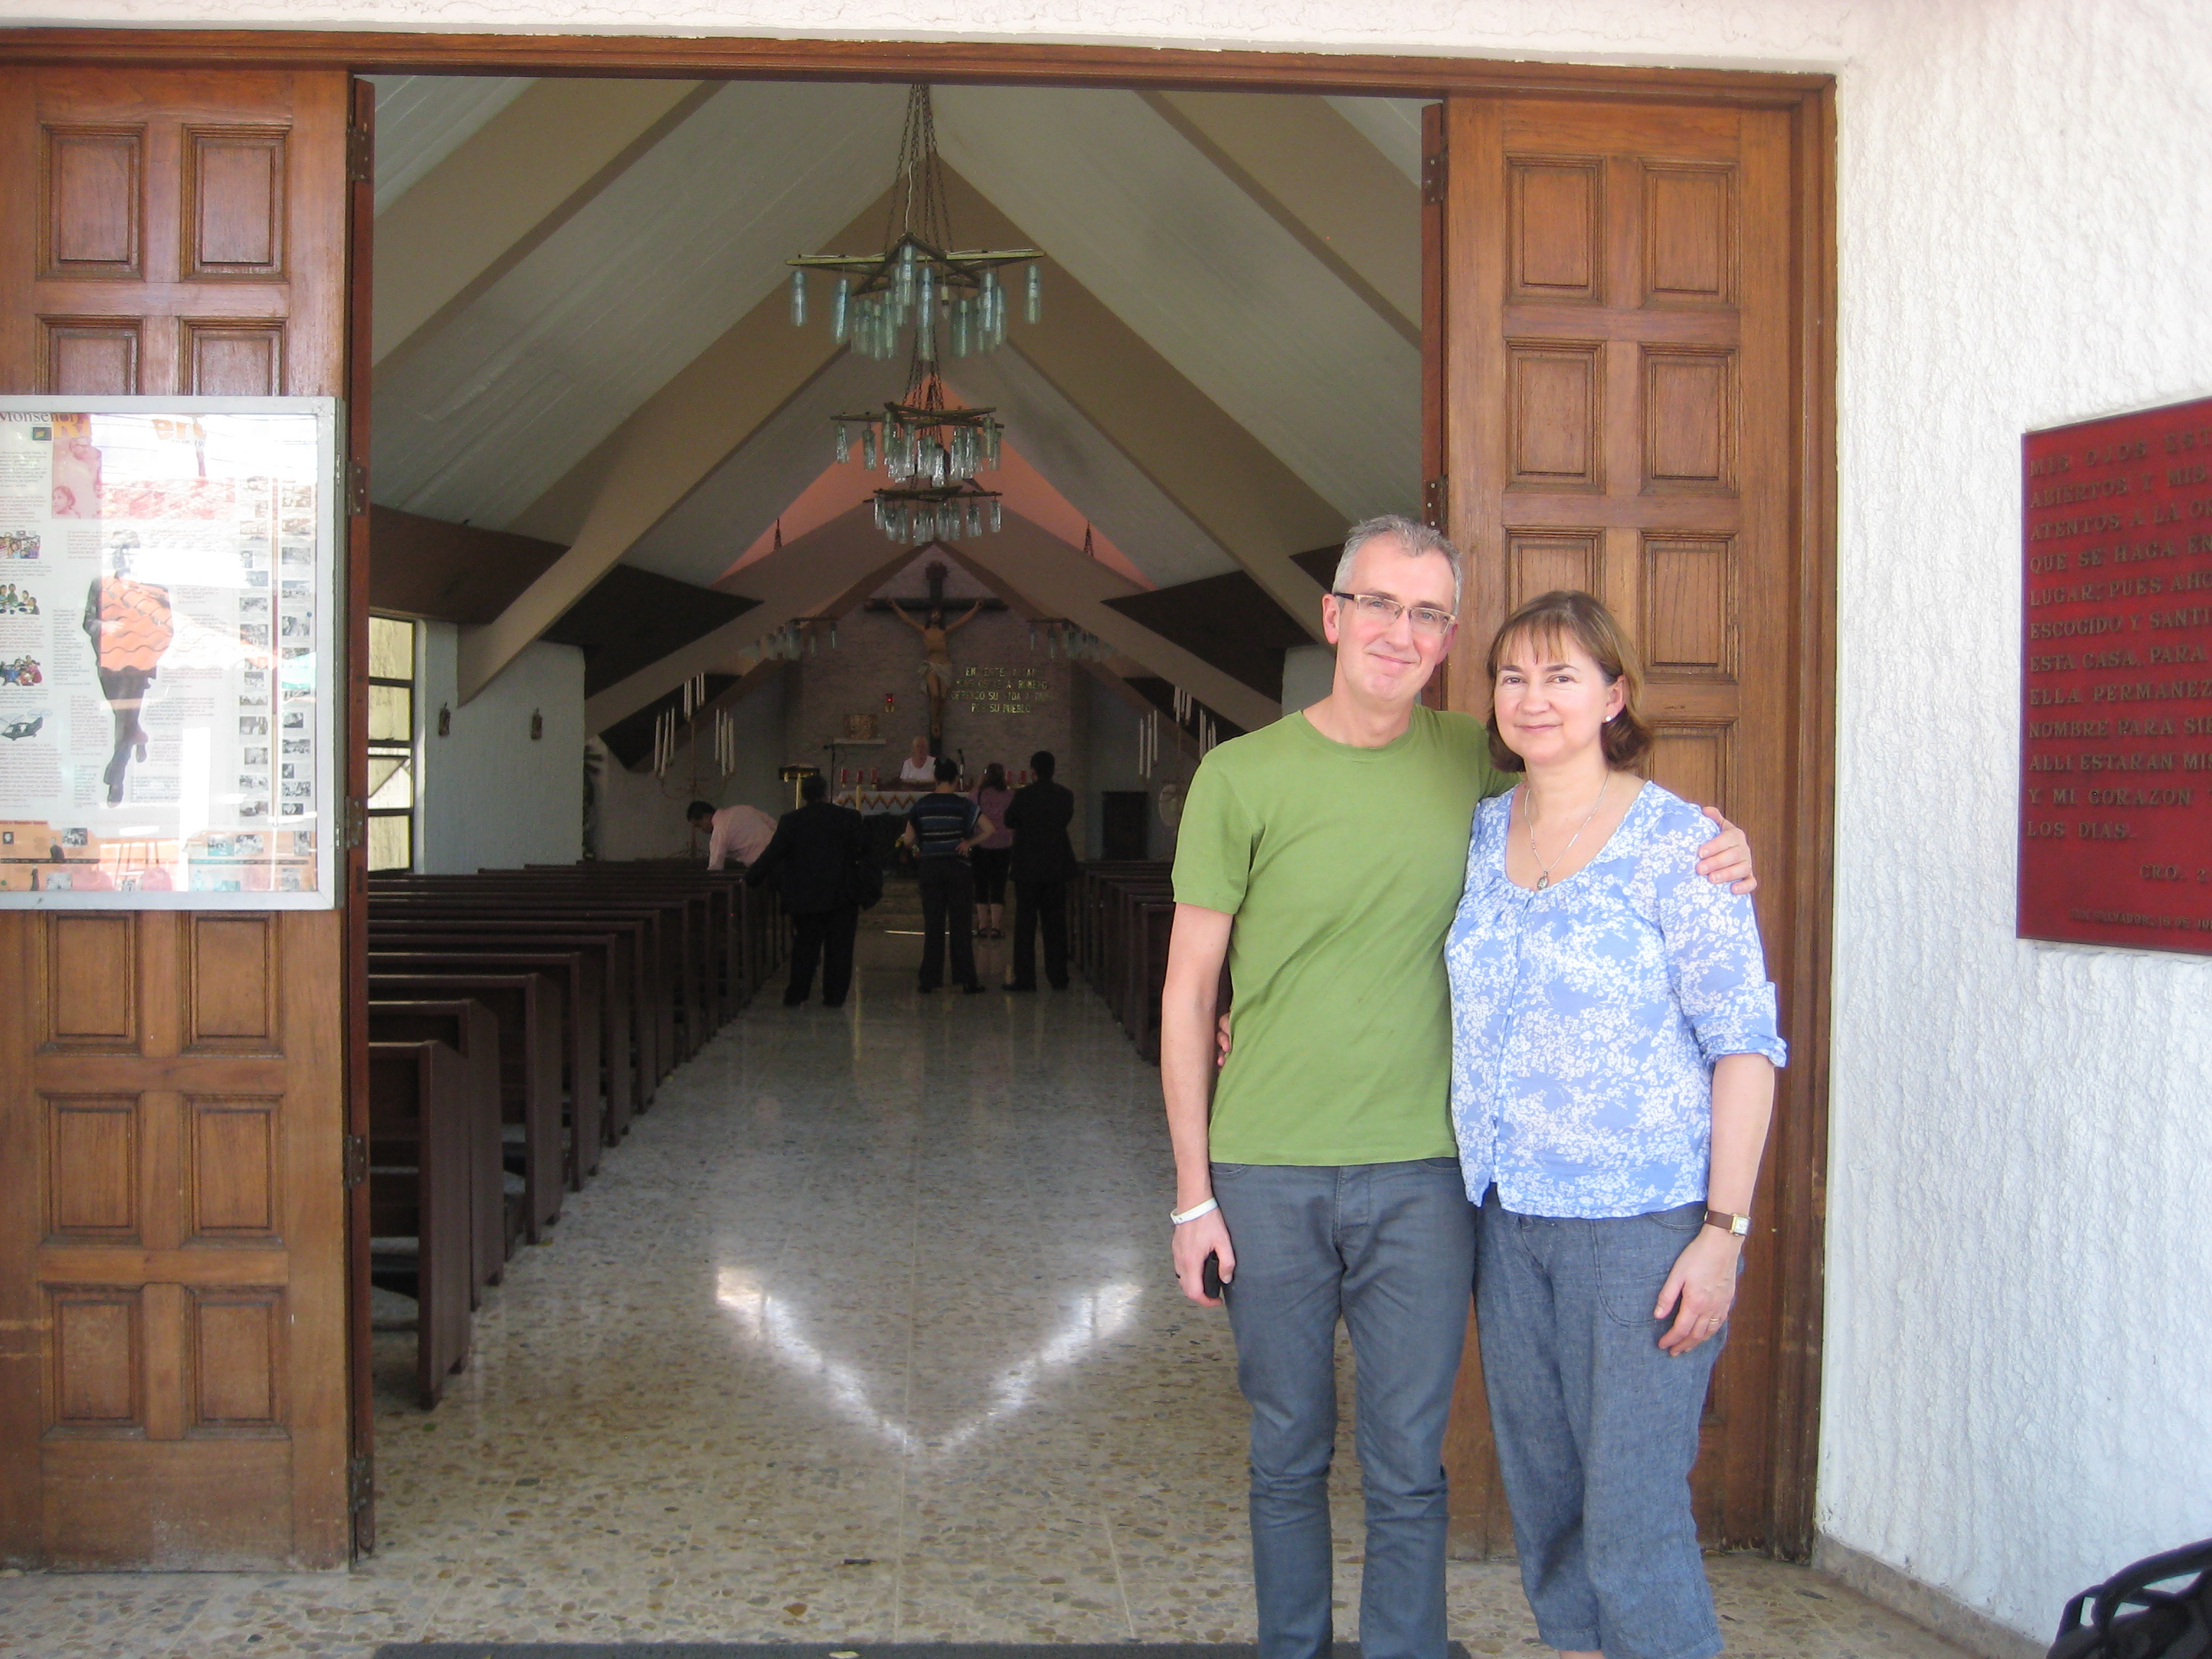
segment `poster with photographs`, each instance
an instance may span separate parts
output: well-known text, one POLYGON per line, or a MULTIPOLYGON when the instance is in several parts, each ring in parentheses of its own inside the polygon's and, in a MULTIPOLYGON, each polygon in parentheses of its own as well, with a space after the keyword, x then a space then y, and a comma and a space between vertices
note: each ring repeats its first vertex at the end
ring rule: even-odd
POLYGON ((342 808, 343 765, 335 735, 343 683, 334 653, 338 538, 335 398, 0 398, 0 908, 324 908, 337 902, 333 837, 342 808))

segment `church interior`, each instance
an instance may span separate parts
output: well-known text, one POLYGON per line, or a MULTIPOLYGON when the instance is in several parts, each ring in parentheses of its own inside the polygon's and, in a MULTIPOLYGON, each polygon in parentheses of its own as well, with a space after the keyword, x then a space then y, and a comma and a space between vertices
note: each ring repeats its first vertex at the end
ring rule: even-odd
MULTIPOLYGON (((550 1076, 550 1124, 527 1100, 483 1148, 417 1149, 480 1174, 381 1255, 356 1320, 373 1449, 350 1572, 67 1573, 11 1602, 0 1650, 45 1655, 363 1654, 387 1641, 1233 1642, 1252 1637, 1242 1416, 1226 1326, 1177 1296, 1164 1254, 1170 1176, 1147 1012, 1181 795, 1204 753, 1327 690, 1318 605, 1348 524, 1424 509, 1423 102, 1405 98, 966 85, 417 76, 376 76, 370 498, 369 1035, 392 1089, 433 1091, 432 1035, 499 1093, 550 1076), (973 784, 995 763, 1020 782, 1042 750, 1075 796, 1077 856, 1133 875, 1077 916, 1072 986, 1013 998, 1004 941, 977 941, 987 998, 918 994, 921 909, 890 842, 915 791, 896 776, 916 740, 973 784), (733 886, 561 888, 545 868, 672 869, 706 854, 689 803, 787 812, 810 772, 872 824, 887 893, 863 920, 850 1002, 778 1006, 783 922, 733 886), (928 337, 895 314, 907 236, 1012 258, 975 266, 928 337)), ((1712 1573, 1735 1653, 1936 1659, 1954 1649, 1826 1577, 1729 1542, 1714 1498, 1712 1573)), ((1451 1564, 1452 1636, 1479 1654, 1534 1644, 1513 1562, 1477 1541, 1451 1564)), ((1357 1620, 1359 1483, 1347 1410, 1334 1470, 1340 1628, 1357 1620)))
MULTIPOLYGON (((1109 795, 1122 857, 1163 853, 1173 832, 1130 798, 1183 780, 1205 744, 1272 720, 1318 636, 1316 574, 1351 521, 1420 505, 1420 106, 1411 100, 951 87, 932 91, 938 195, 915 203, 896 175, 910 100, 905 86, 412 77, 379 86, 371 605, 422 623, 422 703, 451 712, 457 745, 526 684, 564 690, 548 721, 601 757, 587 854, 617 860, 688 852, 679 796, 788 809, 787 766, 822 766, 845 788, 882 778, 933 726, 917 644, 884 608, 939 594, 976 624, 954 639, 952 682, 932 746, 981 771, 1049 749, 1085 809, 1079 851, 1104 852, 1109 795), (882 355, 846 346, 835 271, 799 276, 807 319, 794 321, 794 255, 881 250, 926 211, 962 249, 1040 249, 1006 270, 991 349, 945 325, 926 364, 909 325, 882 355), (877 435, 834 421, 904 398, 920 374, 1003 432, 972 498, 998 527, 889 538, 875 520, 877 435)), ((511 825, 477 756, 441 779, 436 737, 423 741, 419 853, 391 862, 430 872, 500 863, 483 837, 528 837, 529 858, 576 857, 547 793, 511 825)), ((544 789, 574 789, 581 775, 549 739, 544 789)))

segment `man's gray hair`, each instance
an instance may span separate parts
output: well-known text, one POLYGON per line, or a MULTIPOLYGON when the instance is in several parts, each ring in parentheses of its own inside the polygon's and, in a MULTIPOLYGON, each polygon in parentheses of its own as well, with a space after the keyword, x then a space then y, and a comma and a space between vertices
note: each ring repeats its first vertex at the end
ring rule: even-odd
POLYGON ((1393 514, 1374 516, 1354 525, 1347 534, 1332 584, 1334 591, 1345 592, 1358 551, 1368 542, 1382 537, 1398 540, 1408 555, 1434 554, 1444 559, 1450 569, 1454 590, 1453 607, 1455 613, 1459 608, 1463 580, 1462 557, 1458 549, 1438 529, 1404 515, 1393 514))

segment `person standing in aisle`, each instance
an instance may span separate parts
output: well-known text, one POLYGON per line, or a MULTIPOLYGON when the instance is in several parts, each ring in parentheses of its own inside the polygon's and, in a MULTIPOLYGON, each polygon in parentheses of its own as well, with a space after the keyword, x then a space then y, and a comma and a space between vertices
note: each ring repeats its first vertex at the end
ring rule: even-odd
POLYGON ((924 913, 924 946, 918 989, 927 994, 943 983, 948 931, 953 976, 968 994, 982 992, 975 965, 972 939, 973 878, 968 854, 996 828, 958 788, 959 765, 951 758, 940 758, 934 766, 935 787, 910 807, 902 841, 915 848, 924 913))
POLYGON ((1055 990, 1068 985, 1066 887, 1079 872, 1068 832, 1076 805, 1073 792, 1055 781, 1056 761, 1053 752, 1039 750, 1030 757, 1035 781, 1016 792, 1006 809, 1006 824, 1014 832, 1009 868, 1015 889, 1014 926, 1012 975, 1005 988, 1011 992, 1032 992, 1036 988, 1036 950, 1037 932, 1042 931, 1045 977, 1055 990))
POLYGON ((859 907, 852 880, 853 868, 866 854, 866 823, 860 812, 828 801, 828 780, 817 774, 800 781, 801 806, 781 817, 769 842, 747 870, 747 885, 758 888, 773 875, 780 877, 783 907, 794 924, 790 975, 783 1000, 787 1006, 803 1005, 810 996, 817 959, 821 965, 823 1006, 833 1008, 843 1006, 852 979, 859 907))
POLYGON ((975 884, 975 921, 976 938, 1002 939, 1005 896, 1013 836, 1006 821, 1006 813, 1013 797, 1002 763, 993 762, 988 766, 983 780, 971 795, 981 812, 998 826, 994 834, 975 847, 970 856, 975 884))

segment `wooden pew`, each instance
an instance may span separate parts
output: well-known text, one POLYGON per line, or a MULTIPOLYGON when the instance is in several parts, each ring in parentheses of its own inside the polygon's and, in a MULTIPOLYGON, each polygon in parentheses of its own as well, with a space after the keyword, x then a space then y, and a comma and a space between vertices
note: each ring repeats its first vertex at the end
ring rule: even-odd
POLYGON ((368 985, 371 1000, 471 999, 485 1006, 495 1019, 499 1041, 503 1167, 520 1176, 524 1183, 521 1223, 523 1237, 532 1245, 544 1242, 545 1231, 558 1218, 566 1182, 562 1121, 564 1030, 560 986, 537 974, 483 974, 458 972, 424 975, 372 974, 368 985))
POLYGON ((1159 1012, 1175 912, 1170 866, 1156 861, 1088 865, 1075 886, 1073 949, 1079 966, 1129 1034, 1141 1057, 1157 1064, 1159 1054, 1159 1012))
POLYGON ((659 1081, 672 1067, 676 1059, 675 981, 678 969, 672 948, 662 936, 673 921, 666 906, 590 899, 561 888, 520 886, 485 878, 409 878, 406 887, 380 882, 372 892, 371 917, 373 924, 486 921, 512 928, 564 921, 578 931, 615 931, 629 936, 631 1027, 623 1042, 633 1060, 629 1109, 644 1110, 659 1081))
POLYGON ((438 1042, 371 1042, 369 1046, 371 1279, 410 1290, 417 1301, 416 1387, 423 1407, 437 1405, 448 1376, 465 1364, 469 1352, 472 1256, 470 1217, 470 1149, 465 1112, 454 1108, 470 1085, 459 1054, 438 1042))
POLYGON ((632 936, 609 925, 574 923, 558 917, 535 921, 500 915, 436 921, 410 916, 380 918, 372 912, 368 934, 371 951, 442 950, 492 945, 503 949, 573 951, 597 954, 602 989, 599 1085, 606 1104, 599 1126, 605 1144, 617 1144, 627 1133, 633 1113, 636 1073, 634 1052, 633 999, 636 990, 632 936))
POLYGON ((501 1060, 497 1019, 484 1004, 472 1000, 380 1001, 372 997, 368 1010, 368 1033, 372 1042, 441 1042, 455 1051, 461 1073, 470 1154, 470 1200, 473 1261, 471 1306, 481 1306, 483 1287, 499 1282, 520 1220, 521 1198, 517 1194, 511 1222, 506 1189, 501 1089, 501 1060))
POLYGON ((600 1041, 603 1026, 600 954, 592 951, 504 946, 488 941, 436 949, 422 946, 385 951, 372 943, 367 966, 371 975, 472 973, 539 973, 560 986, 567 1128, 566 1160, 568 1185, 575 1191, 597 1170, 603 1144, 600 1041))

